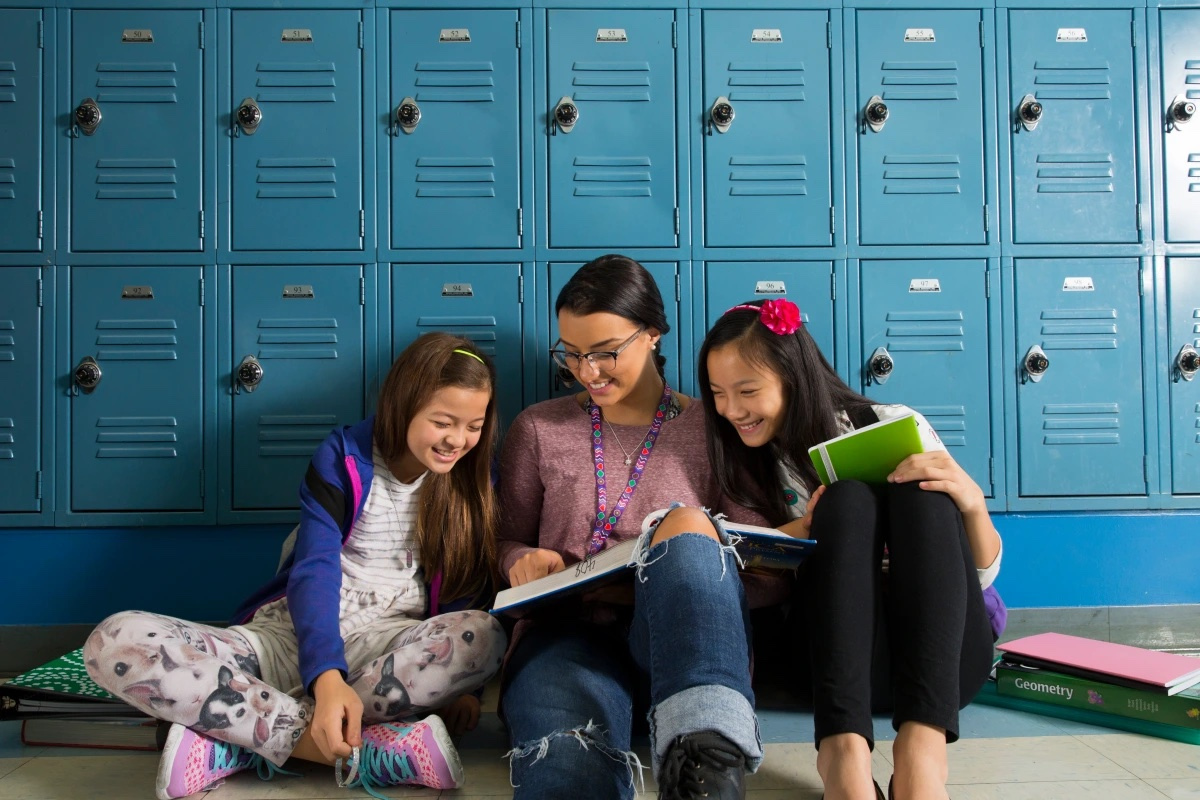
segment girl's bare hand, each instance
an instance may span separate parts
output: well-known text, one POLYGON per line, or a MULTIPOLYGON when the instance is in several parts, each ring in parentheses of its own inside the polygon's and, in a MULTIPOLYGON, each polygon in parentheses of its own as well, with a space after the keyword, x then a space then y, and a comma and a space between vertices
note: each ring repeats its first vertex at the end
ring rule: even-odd
POLYGON ((555 551, 546 549, 536 549, 526 554, 516 561, 509 571, 509 581, 511 586, 515 587, 528 582, 565 569, 565 565, 561 555, 555 551))
POLYGON ((964 516, 975 513, 986 513, 985 498, 979 486, 946 451, 934 451, 911 455, 901 462, 888 477, 890 483, 910 483, 916 481, 922 490, 942 492, 949 495, 964 516))

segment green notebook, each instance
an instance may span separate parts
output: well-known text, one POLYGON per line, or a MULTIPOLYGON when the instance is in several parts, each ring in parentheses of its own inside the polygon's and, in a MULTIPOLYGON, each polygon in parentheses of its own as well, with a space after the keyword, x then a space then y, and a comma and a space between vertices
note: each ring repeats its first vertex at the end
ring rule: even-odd
POLYGON ((83 660, 82 650, 76 650, 22 674, 0 685, 0 721, 19 719, 46 718, 108 718, 145 717, 144 713, 116 698, 95 683, 87 673, 83 660))
POLYGON ((852 479, 870 483, 883 483, 895 467, 909 455, 926 451, 915 414, 911 412, 900 417, 867 425, 809 448, 809 454, 821 482, 827 486, 838 480, 852 479))
POLYGON ((115 699, 112 695, 95 683, 87 673, 83 660, 82 647, 13 678, 7 686, 50 691, 60 694, 78 696, 82 698, 115 699))

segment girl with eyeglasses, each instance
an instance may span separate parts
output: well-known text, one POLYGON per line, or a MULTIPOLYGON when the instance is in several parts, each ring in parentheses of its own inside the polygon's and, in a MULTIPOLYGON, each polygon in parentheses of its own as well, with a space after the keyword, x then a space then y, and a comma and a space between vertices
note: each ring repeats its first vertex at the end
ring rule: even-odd
POLYGON ((647 270, 630 258, 608 254, 580 268, 559 294, 555 307, 561 337, 551 353, 561 372, 582 387, 576 395, 540 402, 518 415, 506 437, 500 464, 501 523, 498 550, 501 573, 514 587, 563 569, 616 542, 643 535, 632 584, 598 590, 517 623, 504 671, 500 706, 512 740, 510 768, 516 798, 631 798, 639 763, 629 741, 639 717, 649 717, 654 772, 662 797, 744 797, 743 773, 755 770, 763 757, 750 682, 749 608, 780 602, 790 585, 777 575, 739 574, 737 561, 704 512, 692 507, 675 510, 651 533, 642 534, 642 521, 652 512, 677 502, 721 511, 742 522, 761 523, 763 519, 724 499, 706 459, 703 406, 666 385, 659 342, 669 329, 660 293, 647 270))

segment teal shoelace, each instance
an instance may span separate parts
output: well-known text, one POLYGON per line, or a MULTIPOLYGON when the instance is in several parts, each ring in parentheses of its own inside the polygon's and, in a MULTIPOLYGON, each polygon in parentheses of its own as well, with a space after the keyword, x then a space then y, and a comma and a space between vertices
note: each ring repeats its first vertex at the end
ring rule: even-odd
POLYGON ((222 771, 239 767, 246 768, 255 767, 260 780, 268 781, 278 774, 296 776, 300 774, 279 768, 260 755, 234 744, 224 743, 222 747, 214 747, 212 769, 222 771))
MULTIPOLYGON (((378 789, 403 783, 413 783, 417 778, 407 754, 386 750, 380 750, 364 742, 362 748, 354 748, 350 759, 345 762, 349 774, 343 778, 343 759, 338 759, 335 765, 335 773, 338 785, 346 787, 361 787, 376 800, 389 800, 378 789)), ((384 723, 391 729, 403 735, 409 731, 410 727, 384 723)))

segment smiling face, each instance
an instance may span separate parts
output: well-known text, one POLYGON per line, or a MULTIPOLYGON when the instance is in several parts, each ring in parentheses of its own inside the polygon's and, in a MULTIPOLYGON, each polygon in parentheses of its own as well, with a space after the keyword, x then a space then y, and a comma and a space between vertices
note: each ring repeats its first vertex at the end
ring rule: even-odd
POLYGON ((629 397, 642 379, 657 380, 657 371, 651 357, 652 347, 661 336, 657 330, 648 328, 635 337, 641 325, 612 313, 603 312, 581 315, 563 309, 558 315, 560 338, 557 349, 578 354, 613 351, 624 345, 613 366, 599 364, 595 367, 586 359, 579 359, 570 372, 588 393, 595 404, 603 409, 617 405, 629 397))
POLYGON ((734 344, 710 350, 707 360, 710 387, 717 413, 732 424, 745 445, 749 447, 761 447, 771 442, 776 436, 785 417, 786 400, 781 379, 774 373, 746 359, 734 344))
POLYGON ((489 391, 448 386, 435 391, 427 404, 417 411, 407 429, 405 452, 393 470, 399 480, 410 483, 426 471, 442 474, 448 473, 460 459, 479 442, 491 396, 489 391))

